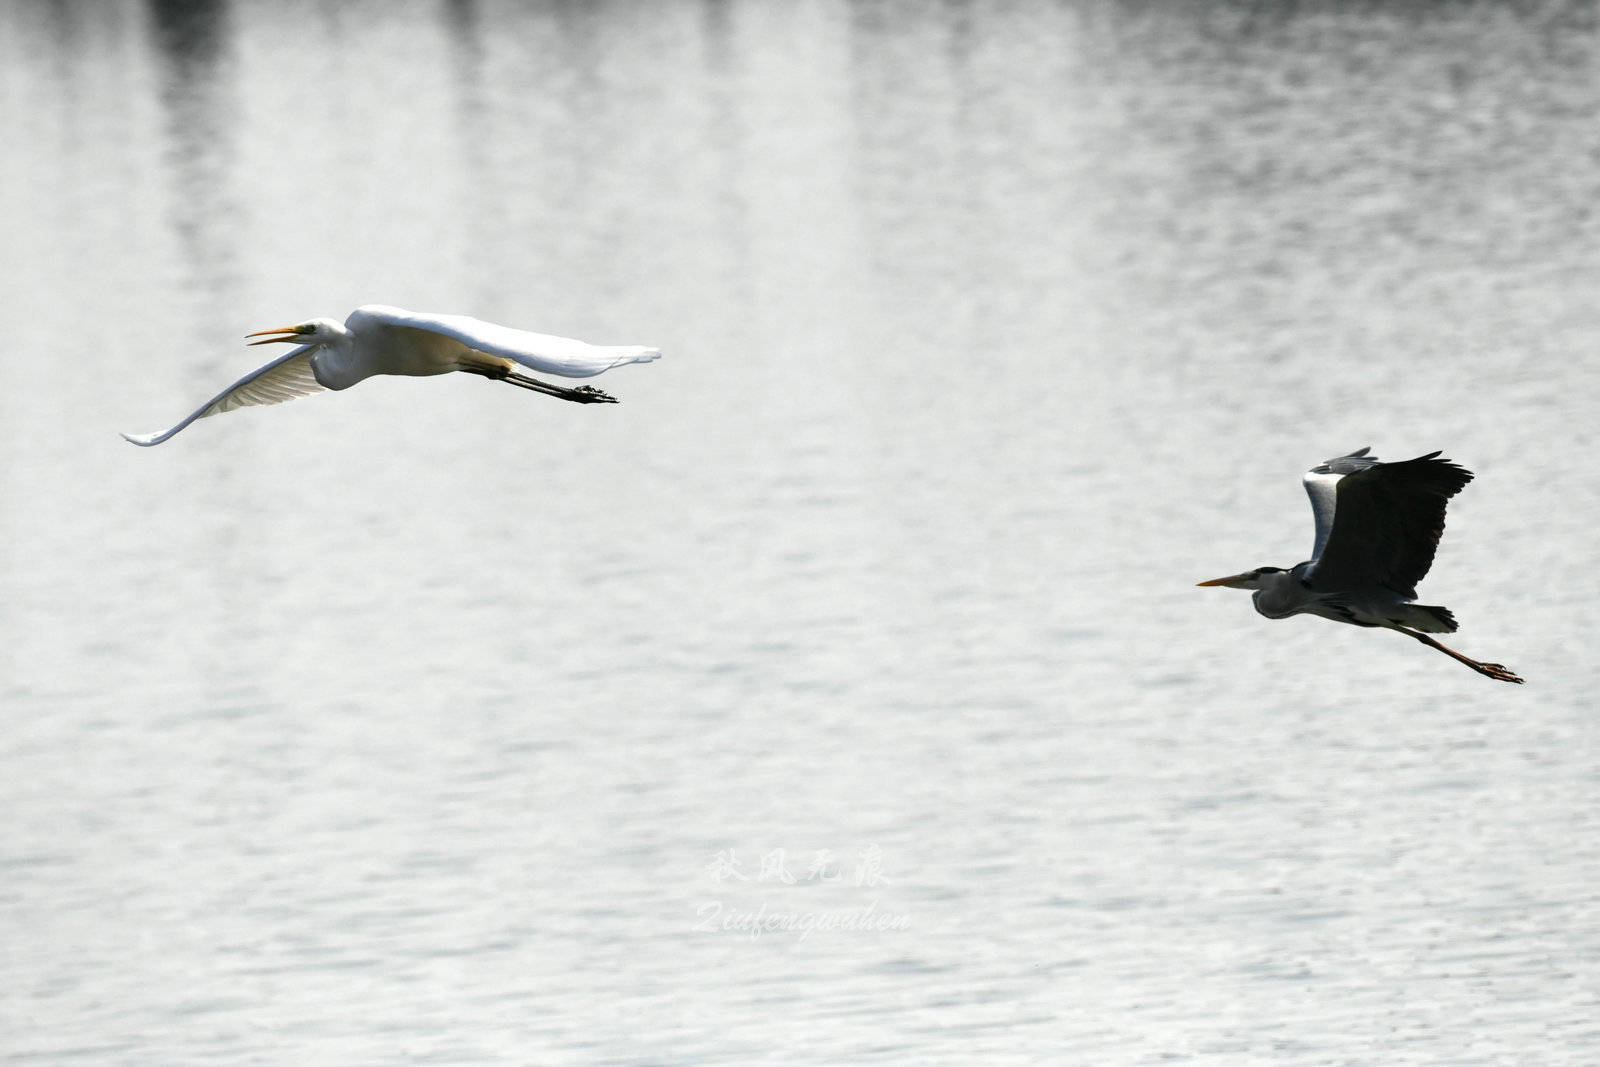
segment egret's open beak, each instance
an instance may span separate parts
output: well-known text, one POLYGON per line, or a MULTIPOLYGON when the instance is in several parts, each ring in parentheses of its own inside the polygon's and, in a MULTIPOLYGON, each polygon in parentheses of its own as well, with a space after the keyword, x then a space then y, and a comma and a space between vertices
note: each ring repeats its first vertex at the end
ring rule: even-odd
POLYGON ((1196 584, 1200 587, 1210 587, 1215 586, 1238 587, 1245 580, 1253 576, 1247 572, 1231 576, 1204 581, 1196 584))
POLYGON ((296 342, 302 334, 310 332, 310 327, 303 325, 297 325, 254 332, 246 335, 248 337, 265 337, 264 340, 249 342, 251 346, 277 342, 296 342))

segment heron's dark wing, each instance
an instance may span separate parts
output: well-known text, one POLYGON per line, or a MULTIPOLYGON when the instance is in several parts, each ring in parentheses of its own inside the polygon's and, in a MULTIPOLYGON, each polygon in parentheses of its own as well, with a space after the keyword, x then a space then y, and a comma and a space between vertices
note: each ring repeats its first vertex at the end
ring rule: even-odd
POLYGON ((1313 509, 1315 526, 1314 546, 1309 559, 1315 561, 1321 558, 1333 526, 1336 504, 1336 488, 1343 476, 1377 465, 1377 458, 1368 456, 1370 445, 1347 455, 1326 461, 1308 471, 1302 479, 1313 509))
POLYGON ((1472 480, 1473 474, 1434 453, 1399 463, 1376 463, 1343 476, 1337 483, 1333 523, 1321 555, 1308 577, 1313 589, 1331 591, 1381 586, 1408 600, 1416 597, 1415 586, 1430 569, 1444 525, 1446 502, 1472 480))
POLYGON ((285 355, 253 371, 231 385, 166 432, 146 434, 121 434, 124 438, 135 444, 148 447, 165 441, 198 419, 241 407, 274 404, 326 390, 316 379, 309 359, 315 345, 296 346, 285 355))

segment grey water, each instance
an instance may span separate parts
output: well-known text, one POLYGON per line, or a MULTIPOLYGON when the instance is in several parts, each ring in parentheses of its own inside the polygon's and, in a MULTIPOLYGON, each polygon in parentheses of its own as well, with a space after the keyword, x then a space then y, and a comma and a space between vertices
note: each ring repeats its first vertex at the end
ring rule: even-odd
POLYGON ((0 14, 0 1046, 1 1063, 574 1063, 1593 1064, 1600 1056, 1600 861, 1593 454, 1600 397, 1600 19, 1593 4, 1136 2, 144 3, 12 1, 0 14), (1193 583, 1310 551, 1303 469, 1364 444, 1391 460, 1439 449, 1472 470, 1421 598, 1457 612, 1456 648, 1515 668, 1527 686, 1497 684, 1394 634, 1255 615, 1246 596, 1193 583), (467 314, 547 333, 662 347, 665 359, 605 375, 617 407, 570 406, 466 376, 371 380, 348 392, 208 418, 150 451, 117 436, 166 427, 260 361, 242 335, 371 302, 467 314))

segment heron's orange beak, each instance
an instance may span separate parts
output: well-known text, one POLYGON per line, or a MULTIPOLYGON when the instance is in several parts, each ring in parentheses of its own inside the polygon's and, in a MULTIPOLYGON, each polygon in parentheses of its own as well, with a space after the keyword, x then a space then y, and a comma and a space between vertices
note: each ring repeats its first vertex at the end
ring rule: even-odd
POLYGON ((265 337, 264 340, 250 342, 250 346, 259 345, 276 342, 296 342, 301 334, 310 332, 310 328, 303 325, 297 325, 254 332, 246 335, 248 337, 265 337))
POLYGON ((1218 586, 1233 587, 1238 585, 1246 579, 1252 577, 1251 573, 1247 572, 1231 576, 1204 581, 1197 583, 1198 587, 1209 587, 1218 586))

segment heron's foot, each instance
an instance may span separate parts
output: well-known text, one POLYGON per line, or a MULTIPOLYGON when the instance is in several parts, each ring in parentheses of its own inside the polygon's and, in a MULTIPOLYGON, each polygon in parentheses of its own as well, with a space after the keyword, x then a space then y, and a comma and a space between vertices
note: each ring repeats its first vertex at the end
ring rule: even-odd
POLYGON ((1480 673, 1495 679, 1516 684, 1524 684, 1524 679, 1500 664, 1483 662, 1479 662, 1476 667, 1480 673))

